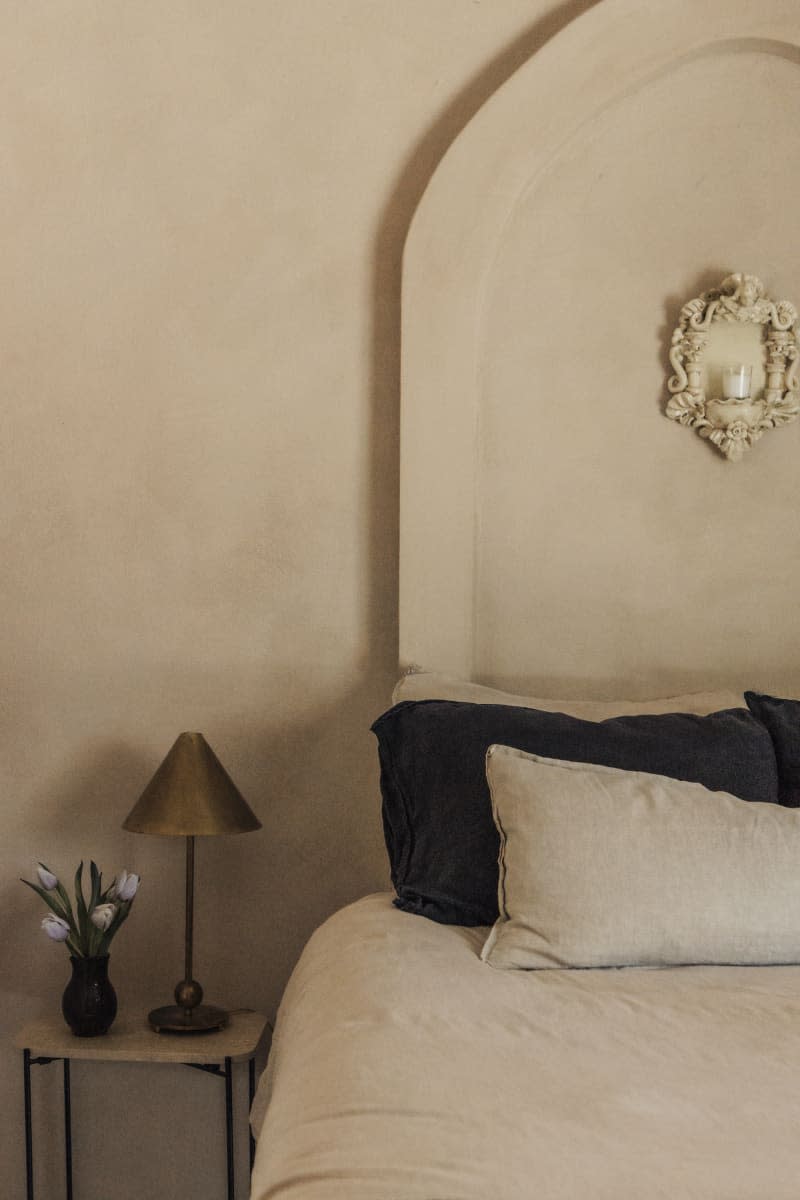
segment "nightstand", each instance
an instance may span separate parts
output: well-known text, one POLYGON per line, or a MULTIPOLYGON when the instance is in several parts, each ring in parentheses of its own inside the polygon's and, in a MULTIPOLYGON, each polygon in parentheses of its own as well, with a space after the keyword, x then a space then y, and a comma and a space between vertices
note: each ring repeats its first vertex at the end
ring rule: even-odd
MULTIPOLYGON (((27 1200, 33 1200, 33 1135, 31 1111, 31 1066, 63 1062, 63 1082, 65 1137, 66 1199, 73 1200, 70 1074, 70 1063, 74 1060, 87 1061, 180 1064, 221 1077, 225 1083, 227 1200, 235 1199, 234 1161, 233 1064, 246 1062, 248 1066, 248 1093, 250 1106, 254 1095, 256 1057, 266 1042, 270 1027, 264 1014, 250 1011, 239 1011, 230 1014, 229 1024, 221 1030, 202 1034, 166 1034, 153 1032, 144 1016, 138 1019, 118 1019, 107 1034, 93 1038, 76 1038, 60 1018, 54 1016, 30 1023, 17 1036, 14 1043, 23 1053, 26 1154, 27 1200)), ((254 1145, 250 1136, 250 1165, 252 1170, 254 1145)))

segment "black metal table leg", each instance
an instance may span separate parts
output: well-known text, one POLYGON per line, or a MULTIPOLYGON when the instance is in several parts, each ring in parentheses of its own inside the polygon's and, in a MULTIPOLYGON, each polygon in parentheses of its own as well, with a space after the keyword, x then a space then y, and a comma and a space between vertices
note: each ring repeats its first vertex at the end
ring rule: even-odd
POLYGON ((63 1064, 64 1117, 65 1146, 66 1196, 67 1200, 73 1200, 72 1167, 71 1105, 70 1059, 64 1057, 63 1064))
POLYGON ((34 1196, 33 1187, 32 1127, 31 1094, 31 1054, 29 1049, 25 1048, 23 1052, 25 1131, 26 1159, 26 1200, 33 1200, 34 1196))
POLYGON ((251 1177, 254 1162, 255 1148, 255 1140, 253 1136, 250 1118, 255 1092, 255 1056, 253 1055, 248 1062, 248 1094, 249 1098, 248 1111, 249 1160, 249 1166, 251 1177))
POLYGON ((226 1115, 226 1140, 228 1200, 235 1200, 234 1157, 233 1130, 233 1100, 232 1077, 232 1061, 230 1057, 225 1057, 225 1093, 226 1115))
MULTIPOLYGON (((75 1044, 56 1025, 52 1030, 43 1022, 44 1044, 55 1044, 54 1049, 62 1050, 61 1054, 41 1055, 32 1050, 29 1034, 42 1032, 39 1024, 23 1031, 17 1043, 23 1055, 25 1142, 25 1200, 33 1200, 36 1190, 36 1175, 34 1157, 34 1105, 32 1101, 32 1068, 55 1062, 62 1062, 62 1090, 64 1094, 65 1200, 73 1200, 72 1093, 71 1081, 72 1057, 84 1058, 83 1046, 75 1044)), ((186 1062, 186 1066, 224 1080, 225 1090, 225 1167, 227 1171, 227 1200, 236 1200, 235 1155, 235 1133, 234 1058, 228 1055, 211 1062, 186 1062)), ((244 1053, 237 1039, 225 1039, 219 1050, 227 1049, 231 1043, 236 1046, 237 1054, 236 1062, 246 1062, 248 1069, 248 1097, 251 1108, 255 1097, 255 1062, 267 1022, 258 1014, 253 1015, 260 1019, 246 1022, 245 1033, 253 1026, 253 1036, 244 1053)), ((181 1060, 158 1050, 140 1044, 140 1035, 138 1031, 134 1048, 137 1052, 130 1062, 173 1062, 181 1060)), ((249 1169, 252 1175, 255 1153, 255 1143, 248 1119, 249 1169)))

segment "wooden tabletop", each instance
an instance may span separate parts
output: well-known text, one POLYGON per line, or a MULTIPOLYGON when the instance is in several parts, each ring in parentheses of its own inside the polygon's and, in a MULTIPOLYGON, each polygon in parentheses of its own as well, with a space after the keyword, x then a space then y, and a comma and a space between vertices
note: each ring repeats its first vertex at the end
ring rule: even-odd
POLYGON ((264 1014, 249 1010, 239 1010, 230 1014, 228 1025, 222 1030, 199 1033, 155 1033, 148 1024, 146 1014, 120 1016, 105 1035, 85 1038, 74 1036, 59 1014, 34 1021, 26 1025, 15 1038, 15 1045, 20 1049, 27 1049, 36 1056, 82 1060, 181 1063, 217 1063, 229 1058, 236 1062, 248 1059, 256 1053, 265 1038, 268 1022, 264 1014))

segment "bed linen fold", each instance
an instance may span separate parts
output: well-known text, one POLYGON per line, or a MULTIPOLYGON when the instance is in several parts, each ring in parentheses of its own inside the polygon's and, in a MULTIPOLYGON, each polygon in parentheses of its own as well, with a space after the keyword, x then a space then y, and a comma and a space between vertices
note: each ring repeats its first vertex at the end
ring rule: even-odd
POLYGON ((479 960, 487 929, 434 924, 394 908, 389 893, 360 900, 334 915, 312 936, 293 974, 281 1005, 268 1068, 260 1082, 251 1118, 258 1141, 251 1200, 796 1200, 800 1185, 800 967, 696 967, 496 972, 479 960))

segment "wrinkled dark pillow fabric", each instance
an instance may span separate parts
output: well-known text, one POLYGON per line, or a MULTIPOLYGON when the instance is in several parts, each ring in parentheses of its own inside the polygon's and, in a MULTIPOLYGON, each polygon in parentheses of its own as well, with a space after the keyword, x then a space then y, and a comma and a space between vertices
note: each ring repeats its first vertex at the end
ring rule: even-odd
POLYGON ((371 726, 379 742, 384 831, 398 907, 445 924, 490 925, 498 916, 497 897, 499 838, 493 822, 484 759, 489 745, 497 743, 552 758, 655 773, 725 791, 744 799, 778 802, 777 766, 769 732, 743 707, 701 717, 683 714, 625 716, 594 723, 560 714, 515 707, 431 700, 401 702, 384 714, 371 726))
POLYGON ((792 699, 783 699, 748 691, 745 695, 745 700, 751 712, 768 730, 772 740, 777 763, 779 798, 780 804, 789 807, 800 807, 800 701, 792 699))

